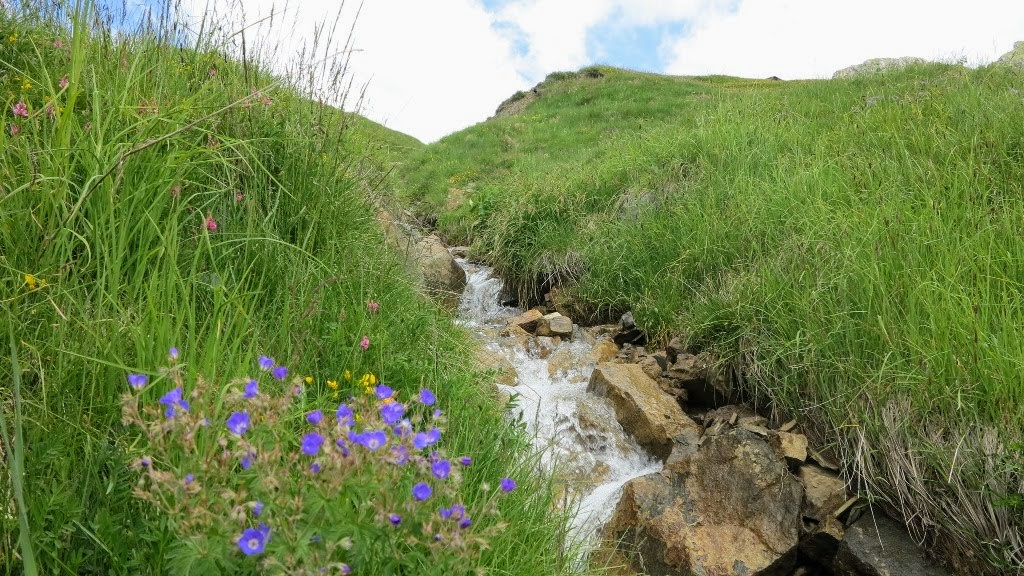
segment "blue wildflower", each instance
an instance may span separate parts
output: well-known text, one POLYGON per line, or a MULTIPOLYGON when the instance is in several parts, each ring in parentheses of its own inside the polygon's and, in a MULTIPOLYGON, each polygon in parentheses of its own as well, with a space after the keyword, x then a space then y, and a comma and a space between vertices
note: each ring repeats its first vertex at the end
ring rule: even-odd
POLYGON ((401 516, 400 516, 396 514, 390 514, 389 516, 389 520, 392 525, 397 526, 401 523, 401 516))
POLYGON ((301 451, 307 455, 314 456, 318 453, 321 446, 324 441, 324 437, 317 433, 313 432, 305 435, 302 440, 301 451))
POLYGON ((265 356, 259 356, 258 360, 258 364, 261 369, 265 371, 272 369, 274 365, 274 361, 272 358, 265 356))
POLYGON ((241 435, 250 427, 250 418, 247 412, 233 412, 226 422, 227 428, 233 433, 237 435, 241 435))
POLYGON ((257 529, 249 528, 245 529, 238 540, 238 545, 244 554, 249 555, 259 554, 263 553, 269 534, 269 529, 265 524, 261 524, 257 529))
POLYGON ((467 467, 471 465, 472 463, 472 459, 468 456, 464 456, 459 459, 459 461, 462 465, 467 467))
POLYGON ((343 458, 349 456, 350 451, 343 439, 336 440, 336 445, 340 450, 343 458))
POLYGON ((397 465, 403 465, 407 463, 409 458, 408 452, 405 446, 400 445, 392 447, 392 452, 393 462, 397 465))
POLYGON ((506 477, 500 481, 500 487, 503 492, 508 493, 515 489, 517 485, 515 481, 510 478, 506 477))
POLYGON ((189 402, 183 398, 183 391, 180 386, 171 390, 159 399, 159 403, 165 406, 165 416, 171 419, 175 414, 177 408, 182 412, 187 412, 189 409, 189 402))
POLYGON ((244 470, 248 470, 252 463, 252 461, 256 454, 250 452, 243 456, 240 461, 241 465, 244 470))
POLYGON ((362 434, 362 442, 359 442, 371 451, 375 451, 387 442, 387 437, 385 432, 381 430, 372 430, 374 431, 369 431, 362 434))
POLYGON ((441 417, 443 413, 440 409, 435 409, 433 413, 433 418, 436 419, 441 417))
POLYGON ((472 523, 471 519, 469 517, 465 517, 460 521, 459 526, 464 529, 469 527, 472 523))
POLYGON ((264 507, 264 503, 260 501, 256 501, 253 506, 252 512, 254 516, 259 516, 262 512, 264 507))
POLYGON ((315 410, 306 414, 306 419, 310 424, 317 425, 321 422, 323 418, 323 414, 321 410, 315 410))
POLYGON ((404 406, 397 402, 390 402, 380 407, 380 413, 386 425, 393 425, 399 421, 404 416, 404 406))
POLYGON ((318 474, 321 470, 321 466, 319 462, 313 462, 310 467, 310 471, 314 474, 318 474))
POLYGON ((351 568, 346 564, 341 564, 340 569, 341 574, 346 575, 351 573, 351 568))
POLYGON ((398 424, 394 426, 393 430, 396 435, 403 438, 409 435, 412 431, 412 425, 409 419, 403 419, 398 424))
POLYGON ((346 426, 350 427, 354 425, 354 411, 346 404, 341 402, 336 412, 336 416, 338 425, 346 426))
POLYGON ((434 395, 431 390, 427 389, 421 389, 420 392, 420 402, 425 405, 430 406, 434 405, 436 399, 434 395))
POLYGON ((187 486, 194 482, 194 475, 190 473, 185 476, 184 480, 184 484, 187 486))
POLYGON ((277 366, 272 369, 271 373, 274 378, 278 380, 283 380, 287 377, 288 373, 288 369, 283 366, 277 366))
POLYGON ((441 432, 436 427, 427 432, 420 432, 415 435, 413 441, 416 448, 421 450, 433 445, 440 439, 441 432))
POLYGON ((255 379, 251 379, 246 383, 244 387, 243 398, 248 399, 254 398, 259 394, 259 390, 258 383, 255 379))
POLYGON ((432 493, 432 491, 429 485, 421 482, 414 485, 412 489, 412 493, 414 497, 417 501, 423 501, 429 498, 432 493))
POLYGON ((439 460, 434 462, 431 467, 433 475, 442 480, 449 477, 451 470, 451 466, 449 460, 439 460))
POLYGON ((378 399, 383 400, 392 397, 394 393, 393 389, 383 384, 379 384, 381 385, 376 386, 374 390, 376 395, 378 399))
POLYGON ((179 351, 177 347, 172 346, 169 350, 169 358, 173 361, 177 360, 179 357, 179 351))
POLYGON ((144 374, 128 374, 127 379, 130 386, 135 389, 140 389, 144 387, 148 382, 148 376, 144 374))

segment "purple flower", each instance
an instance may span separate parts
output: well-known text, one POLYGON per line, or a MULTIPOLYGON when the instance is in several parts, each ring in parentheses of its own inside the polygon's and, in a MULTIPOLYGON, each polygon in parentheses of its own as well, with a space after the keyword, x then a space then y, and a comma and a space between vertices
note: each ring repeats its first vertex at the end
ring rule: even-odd
POLYGON ((421 482, 414 485, 412 489, 412 493, 414 497, 417 501, 423 501, 429 498, 432 493, 432 491, 429 485, 421 482))
POLYGON ((465 510, 463 506, 458 504, 456 504, 449 508, 441 508, 439 513, 441 518, 444 520, 448 520, 449 518, 460 519, 464 516, 465 510))
POLYGON ((258 360, 258 364, 261 369, 265 371, 272 369, 274 365, 274 361, 272 358, 265 356, 259 356, 258 360))
POLYGON ((194 482, 194 475, 190 473, 185 476, 184 480, 184 484, 187 486, 194 482))
POLYGON ((12 106, 12 111, 15 116, 21 116, 27 118, 29 117, 29 113, 26 105, 24 101, 19 101, 18 103, 12 106))
POLYGON ((381 430, 373 430, 363 434, 363 440, 362 444, 371 451, 375 451, 387 442, 387 437, 385 432, 381 430))
POLYGON ((472 459, 468 456, 464 456, 459 459, 460 464, 467 467, 471 465, 472 463, 472 459))
POLYGON ((338 425, 346 426, 350 427, 354 425, 354 411, 346 404, 341 402, 336 412, 336 416, 338 425))
POLYGON ((434 428, 427 432, 420 432, 414 435, 413 443, 416 448, 421 450, 433 445, 440 439, 440 430, 434 428))
POLYGON ((436 419, 441 417, 443 413, 440 409, 436 409, 433 413, 433 418, 436 419))
POLYGON ((380 407, 380 413, 386 425, 393 425, 399 421, 404 416, 404 406, 397 402, 390 402, 380 407))
POLYGON ((238 546, 246 556, 263 553, 266 542, 269 536, 269 528, 264 524, 260 524, 257 529, 249 528, 245 529, 238 540, 238 546))
POLYGON ((310 424, 317 425, 321 422, 323 418, 323 414, 321 410, 315 410, 306 414, 306 419, 310 424))
POLYGON ((321 446, 324 441, 324 437, 316 432, 312 432, 305 435, 302 440, 301 451, 307 455, 314 456, 318 453, 321 446))
POLYGON ((252 461, 256 454, 250 452, 243 456, 240 462, 243 470, 248 470, 252 463, 252 461))
POLYGON ((255 398, 259 393, 259 389, 257 380, 252 379, 245 384, 244 389, 243 398, 248 399, 255 398))
POLYGON ((310 467, 310 471, 314 474, 318 474, 321 470, 321 466, 319 462, 313 462, 310 467))
POLYGON ((263 512, 264 504, 260 501, 256 501, 253 506, 252 512, 254 516, 258 516, 263 512))
POLYGON ((392 397, 394 393, 393 389, 383 384, 381 384, 375 387, 375 393, 378 399, 383 400, 392 397))
POLYGON ((140 389, 144 387, 148 382, 148 376, 144 374, 135 374, 131 373, 133 374, 128 374, 127 379, 130 386, 135 389, 140 389))
POLYGON ((515 489, 517 485, 515 481, 510 478, 506 477, 500 481, 500 487, 503 492, 508 493, 515 489))
POLYGON ((172 360, 177 360, 179 357, 179 351, 177 347, 172 346, 169 351, 169 358, 172 360))
POLYGON ((469 527, 472 523, 471 519, 468 517, 464 517, 459 523, 460 528, 464 529, 469 527))
POLYGON ((242 435, 250 426, 250 416, 245 412, 233 412, 226 422, 228 430, 237 435, 242 435))
POLYGON ((427 389, 421 389, 420 392, 420 402, 425 405, 430 406, 434 405, 436 399, 434 395, 431 390, 427 389))
POLYGON ((283 380, 287 377, 288 373, 288 369, 283 366, 277 366, 272 369, 271 373, 274 378, 278 380, 283 380))
POLYGON ((351 573, 351 568, 346 564, 341 564, 340 568, 341 574, 346 575, 351 573))
POLYGON ((336 445, 340 450, 343 458, 349 456, 350 451, 343 439, 336 440, 336 445))
POLYGON ((408 419, 404 419, 396 425, 393 429, 396 435, 403 438, 407 436, 412 431, 412 427, 411 423, 408 419))
POLYGON ((389 516, 389 520, 392 525, 397 526, 401 523, 401 516, 400 516, 396 514, 390 514, 389 516))
POLYGON ((451 470, 451 466, 449 460, 438 460, 432 464, 431 470, 434 476, 442 480, 449 477, 451 470))
POLYGON ((151 462, 149 458, 142 457, 139 461, 139 465, 143 468, 149 468, 151 464, 151 462))
POLYGON ((408 452, 405 446, 401 445, 392 447, 392 451, 393 463, 400 466, 406 464, 409 458, 408 452))
POLYGON ((187 412, 189 409, 189 402, 183 398, 183 391, 180 386, 171 390, 159 399, 159 403, 165 406, 165 416, 171 419, 175 414, 177 408, 182 412, 187 412))

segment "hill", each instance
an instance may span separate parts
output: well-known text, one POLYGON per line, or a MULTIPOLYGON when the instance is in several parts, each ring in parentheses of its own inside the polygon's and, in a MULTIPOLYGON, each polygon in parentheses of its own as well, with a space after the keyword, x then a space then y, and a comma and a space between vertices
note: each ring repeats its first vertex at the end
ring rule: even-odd
POLYGON ((1003 574, 1024 568, 1024 477, 1020 457, 1024 426, 1024 389, 1020 386, 1024 348, 1024 243, 1019 232, 1024 216, 1024 78, 1018 68, 994 65, 973 70, 946 64, 912 64, 901 70, 844 79, 784 82, 723 77, 669 77, 604 67, 552 75, 533 90, 511 97, 493 118, 427 146, 403 165, 399 195, 452 243, 471 243, 473 255, 494 265, 526 303, 544 302, 592 323, 613 320, 628 309, 653 341, 679 335, 690 350, 711 352, 731 371, 746 397, 781 419, 800 417, 846 466, 847 479, 868 499, 906 522, 915 536, 964 574, 1003 574))

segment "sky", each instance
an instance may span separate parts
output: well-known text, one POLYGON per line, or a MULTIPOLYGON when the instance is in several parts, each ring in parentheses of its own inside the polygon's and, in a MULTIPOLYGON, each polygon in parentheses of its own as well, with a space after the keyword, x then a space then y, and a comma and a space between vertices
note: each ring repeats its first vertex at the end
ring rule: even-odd
MULTIPOLYGON (((1011 49, 1014 41, 1024 39, 1024 0, 363 0, 314 0, 292 1, 281 17, 281 0, 192 0, 187 9, 198 15, 208 6, 252 24, 276 11, 274 26, 267 21, 247 28, 250 40, 258 36, 275 48, 270 57, 281 67, 312 39, 318 22, 338 23, 332 57, 350 54, 348 74, 355 87, 365 89, 359 112, 372 119, 428 143, 490 117, 504 99, 541 81, 549 73, 603 64, 672 75, 724 74, 756 78, 828 78, 838 69, 876 57, 912 56, 977 65, 987 63, 1011 49), (245 6, 244 17, 237 13, 238 2, 245 6), (347 53, 343 41, 352 29, 347 53)), ((325 92, 340 92, 340 86, 329 86, 325 92)), ((345 107, 356 105, 351 97, 345 107)))

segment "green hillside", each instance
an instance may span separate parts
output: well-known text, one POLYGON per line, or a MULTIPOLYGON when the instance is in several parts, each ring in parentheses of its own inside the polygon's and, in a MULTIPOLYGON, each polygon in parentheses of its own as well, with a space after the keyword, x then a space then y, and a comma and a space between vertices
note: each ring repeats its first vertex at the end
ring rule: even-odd
MULTIPOLYGON (((148 24, 72 8, 65 2, 23 2, 0 11, 0 288, 0 574, 170 574, 343 573, 341 562, 362 574, 549 574, 563 572, 563 518, 552 514, 552 488, 535 474, 528 439, 505 423, 491 384, 471 367, 469 338, 415 286, 375 222, 372 195, 398 160, 422 144, 366 120, 311 101, 256 61, 232 58, 231 31, 198 33, 179 26, 173 14, 155 14, 148 24), (424 472, 359 453, 369 440, 349 436, 356 461, 347 460, 345 438, 307 446, 311 428, 334 434, 319 416, 343 429, 342 400, 367 409, 348 421, 353 431, 383 418, 385 405, 398 399, 411 413, 412 425, 445 428, 430 449, 467 459, 445 484, 431 477, 436 496, 417 504, 408 488, 424 472), (436 544, 433 535, 416 533, 446 503, 462 502, 474 520, 458 526, 459 547, 436 544), (493 488, 506 475, 520 487, 498 499, 493 488), (430 415, 422 388, 432 389, 441 415, 430 415), (273 373, 256 364, 261 354, 275 359, 273 373), (149 429, 132 425, 140 416, 153 419, 149 429)), ((302 74, 334 74, 339 68, 319 63, 302 74)))
POLYGON ((781 82, 718 77, 666 77, 602 67, 552 75, 532 92, 518 94, 496 117, 427 146, 404 164, 399 195, 452 243, 471 243, 474 255, 493 264, 527 302, 538 302, 549 291, 557 307, 584 321, 610 321, 629 309, 653 340, 679 334, 693 350, 713 351, 736 375, 748 397, 780 418, 800 417, 841 458, 860 493, 907 521, 913 534, 965 574, 1001 574, 1024 567, 1024 466, 1020 461, 1024 426, 1024 194, 1024 76, 1019 68, 934 64, 854 79, 781 82))

